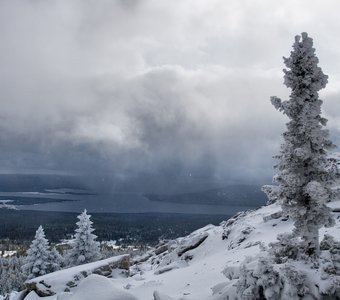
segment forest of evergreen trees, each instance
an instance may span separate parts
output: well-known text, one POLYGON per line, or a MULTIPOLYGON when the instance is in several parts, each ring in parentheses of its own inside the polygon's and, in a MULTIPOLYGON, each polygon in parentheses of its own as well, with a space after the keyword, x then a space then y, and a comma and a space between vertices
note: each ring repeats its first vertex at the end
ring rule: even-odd
MULTIPOLYGON (((168 239, 186 235, 193 231, 207 224, 218 224, 227 217, 224 215, 202 215, 146 213, 147 214, 124 214, 102 213, 93 213, 92 219, 94 223, 95 232, 99 241, 108 240, 120 240, 124 243, 128 243, 131 241, 138 244, 148 244, 152 245, 157 243, 159 239, 168 239)), ((0 226, 0 251, 9 249, 9 239, 12 244, 26 244, 33 238, 35 231, 39 225, 43 226, 47 237, 51 242, 56 243, 63 239, 69 239, 75 228, 76 213, 27 211, 0 209, 0 219, 2 220, 0 226)))

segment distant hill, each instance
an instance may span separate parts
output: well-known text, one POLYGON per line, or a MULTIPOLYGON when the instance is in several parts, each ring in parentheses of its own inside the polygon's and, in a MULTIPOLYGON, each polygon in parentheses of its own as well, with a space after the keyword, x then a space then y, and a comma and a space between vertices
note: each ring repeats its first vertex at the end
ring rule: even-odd
POLYGON ((0 174, 0 192, 25 192, 30 191, 41 192, 45 192, 46 189, 54 189, 65 188, 82 190, 86 190, 87 188, 81 181, 81 177, 63 175, 43 174, 0 174))
POLYGON ((212 189, 200 192, 187 193, 171 194, 144 193, 143 196, 147 198, 152 201, 156 201, 178 203, 193 204, 216 205, 241 206, 254 207, 260 206, 266 203, 267 199, 265 194, 261 190, 261 186, 249 185, 230 185, 223 188, 212 189))

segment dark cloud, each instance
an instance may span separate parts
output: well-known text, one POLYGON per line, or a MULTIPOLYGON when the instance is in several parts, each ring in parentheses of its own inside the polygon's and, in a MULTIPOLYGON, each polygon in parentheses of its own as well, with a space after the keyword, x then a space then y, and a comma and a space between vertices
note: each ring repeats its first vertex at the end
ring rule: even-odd
POLYGON ((288 56, 294 35, 307 30, 314 39, 323 70, 330 76, 330 83, 322 95, 325 101, 325 113, 330 119, 329 125, 334 138, 339 134, 340 126, 335 112, 340 91, 339 76, 340 53, 337 49, 340 25, 337 14, 340 4, 335 1, 320 4, 316 1, 288 1, 279 5, 272 1, 202 1, 186 0, 181 2, 144 0, 66 1, 13 1, 0 2, 0 97, 1 101, 0 122, 0 161, 2 170, 61 170, 67 172, 108 172, 117 176, 134 176, 139 173, 160 174, 196 174, 229 178, 257 179, 271 176, 272 156, 278 151, 285 119, 270 106, 269 98, 272 94, 287 98, 289 92, 282 84, 282 55, 288 56))

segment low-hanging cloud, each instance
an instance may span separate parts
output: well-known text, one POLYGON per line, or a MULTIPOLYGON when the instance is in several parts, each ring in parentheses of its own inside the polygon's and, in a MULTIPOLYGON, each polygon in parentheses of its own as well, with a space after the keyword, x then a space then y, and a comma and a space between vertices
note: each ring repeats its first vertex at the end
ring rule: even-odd
POLYGON ((279 5, 272 1, 205 1, 187 0, 178 2, 145 0, 65 1, 14 0, 0 2, 0 97, 1 101, 0 122, 0 162, 3 171, 10 170, 35 169, 93 172, 109 171, 117 174, 150 173, 192 173, 221 176, 225 178, 259 178, 271 176, 272 156, 278 151, 285 120, 270 105, 269 96, 288 97, 288 91, 282 84, 282 55, 288 56, 295 34, 307 30, 314 39, 321 66, 330 77, 330 83, 322 95, 325 101, 325 114, 329 117, 332 136, 336 139, 340 128, 334 109, 337 105, 340 58, 340 52, 337 48, 340 26, 337 15, 338 1, 323 3, 316 1, 288 1, 279 5))

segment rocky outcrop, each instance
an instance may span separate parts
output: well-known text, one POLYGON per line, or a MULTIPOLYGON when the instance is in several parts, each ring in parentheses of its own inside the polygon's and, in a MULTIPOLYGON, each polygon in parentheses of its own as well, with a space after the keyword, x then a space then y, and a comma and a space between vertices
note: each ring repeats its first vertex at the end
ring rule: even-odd
POLYGON ((181 237, 174 240, 167 241, 163 241, 154 248, 145 253, 144 255, 134 258, 132 267, 130 269, 130 276, 135 277, 133 276, 141 277, 144 272, 145 266, 150 266, 154 271, 154 275, 159 275, 170 271, 188 266, 189 261, 195 257, 196 250, 209 238, 209 230, 215 226, 211 225, 208 225, 196 231, 185 237, 181 237))
POLYGON ((208 233, 206 232, 204 232, 200 234, 189 239, 184 240, 182 244, 179 247, 177 251, 177 253, 179 257, 190 250, 192 250, 196 248, 202 244, 206 239, 208 237, 208 233))
POLYGON ((51 290, 51 286, 45 284, 44 280, 40 280, 42 281, 33 281, 27 282, 25 283, 25 287, 28 292, 30 292, 35 291, 38 296, 43 297, 51 296, 55 294, 56 293, 51 290))
POLYGON ((130 255, 122 255, 91 263, 70 268, 62 270, 42 276, 33 279, 26 282, 25 286, 28 292, 35 291, 38 296, 43 297, 50 296, 60 292, 67 292, 78 285, 79 282, 90 275, 95 274, 107 277, 111 277, 112 271, 118 269, 127 270, 128 272, 130 265, 130 255))

